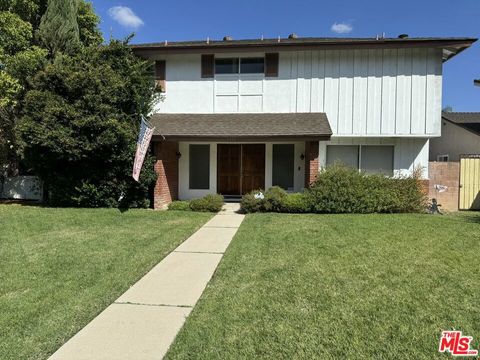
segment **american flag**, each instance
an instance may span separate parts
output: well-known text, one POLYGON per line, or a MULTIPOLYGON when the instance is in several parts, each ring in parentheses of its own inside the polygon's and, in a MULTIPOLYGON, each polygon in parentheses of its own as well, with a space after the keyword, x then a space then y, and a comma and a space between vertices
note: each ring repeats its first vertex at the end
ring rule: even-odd
POLYGON ((139 135, 137 143, 137 147, 134 161, 132 177, 138 182, 140 173, 149 145, 151 139, 155 128, 151 126, 143 116, 142 116, 139 135))

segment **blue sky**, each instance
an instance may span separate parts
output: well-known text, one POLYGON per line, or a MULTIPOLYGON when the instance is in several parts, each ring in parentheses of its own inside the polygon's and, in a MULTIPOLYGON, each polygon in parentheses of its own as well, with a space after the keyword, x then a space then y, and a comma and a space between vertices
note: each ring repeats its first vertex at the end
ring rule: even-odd
MULTIPOLYGON (((101 27, 106 37, 122 38, 133 32, 137 33, 133 41, 134 43, 183 40, 218 39, 230 34, 234 39, 286 36, 293 31, 300 36, 328 36, 371 37, 384 32, 390 37, 395 37, 399 34, 406 33, 412 37, 435 36, 457 36, 480 37, 480 0, 404 0, 400 1, 376 0, 332 0, 328 1, 314 0, 247 0, 240 1, 222 0, 215 1, 210 0, 93 0, 94 7, 102 20, 101 27)), ((480 111, 480 87, 473 87, 473 78, 480 78, 480 41, 472 47, 446 63, 444 67, 444 90, 443 106, 450 105, 456 111, 480 111)))

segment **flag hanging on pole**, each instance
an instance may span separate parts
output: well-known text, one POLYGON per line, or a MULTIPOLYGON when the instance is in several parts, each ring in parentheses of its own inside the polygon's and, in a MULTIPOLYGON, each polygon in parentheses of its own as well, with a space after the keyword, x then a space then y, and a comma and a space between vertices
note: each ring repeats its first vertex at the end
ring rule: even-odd
POLYGON ((139 136, 138 138, 136 152, 134 161, 132 177, 138 182, 140 173, 150 142, 155 128, 151 126, 142 115, 139 136))

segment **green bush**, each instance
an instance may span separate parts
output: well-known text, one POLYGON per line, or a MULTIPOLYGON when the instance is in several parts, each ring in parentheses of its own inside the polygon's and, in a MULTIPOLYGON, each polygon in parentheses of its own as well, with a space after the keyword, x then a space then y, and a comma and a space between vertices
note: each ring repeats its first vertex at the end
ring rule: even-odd
POLYGON ((307 198, 304 193, 293 193, 289 194, 282 199, 281 212, 288 213, 306 213, 311 212, 311 206, 307 198))
POLYGON ((189 210, 191 210, 189 201, 174 201, 168 205, 168 210, 191 211, 189 210))
POLYGON ((287 196, 287 192, 279 186, 274 186, 270 188, 265 192, 264 205, 264 210, 268 212, 280 212, 282 208, 282 204, 284 200, 287 196))
POLYGON ((195 211, 208 212, 217 212, 221 211, 224 201, 223 196, 216 194, 211 194, 199 199, 195 199, 190 201, 190 206, 191 210, 195 211))
POLYGON ((255 196, 258 194, 263 194, 263 190, 255 190, 243 196, 240 203, 241 211, 245 213, 253 213, 257 212, 264 211, 264 198, 256 198, 255 196))
POLYGON ((418 174, 408 178, 390 178, 380 175, 368 175, 357 170, 339 165, 333 165, 322 171, 315 182, 306 193, 307 201, 311 204, 313 212, 322 213, 383 213, 406 212, 422 212, 425 208, 425 195, 418 180, 418 174))

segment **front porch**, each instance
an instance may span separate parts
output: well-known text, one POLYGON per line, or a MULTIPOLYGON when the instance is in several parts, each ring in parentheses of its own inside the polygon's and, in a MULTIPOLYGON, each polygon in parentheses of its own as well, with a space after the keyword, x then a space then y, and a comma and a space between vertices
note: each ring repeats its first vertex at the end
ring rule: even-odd
POLYGON ((230 197, 238 197, 257 189, 267 189, 273 186, 279 186, 288 191, 295 192, 301 191, 314 181, 319 169, 319 142, 329 140, 331 135, 331 129, 324 113, 294 113, 290 114, 167 114, 157 115, 151 120, 156 129, 153 141, 154 154, 157 160, 155 166, 158 177, 154 193, 154 209, 164 208, 173 200, 187 200, 215 193, 230 197))
POLYGON ((217 193, 233 199, 257 189, 267 189, 273 186, 279 186, 290 192, 299 192, 314 181, 319 170, 319 141, 251 142, 183 142, 163 141, 154 143, 154 149, 157 160, 156 167, 158 178, 154 194, 154 209, 162 209, 170 202, 174 200, 187 200, 202 197, 208 194, 217 193))

